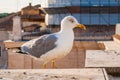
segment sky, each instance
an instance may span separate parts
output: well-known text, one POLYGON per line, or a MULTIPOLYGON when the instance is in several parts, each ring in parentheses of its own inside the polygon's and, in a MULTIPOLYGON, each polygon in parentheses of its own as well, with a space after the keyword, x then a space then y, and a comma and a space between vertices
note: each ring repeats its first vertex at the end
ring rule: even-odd
POLYGON ((42 2, 46 0, 0 0, 0 13, 8 13, 20 11, 21 9, 22 8, 26 6, 28 6, 28 5, 31 1, 32 5, 41 4, 42 4, 44 3, 42 2))

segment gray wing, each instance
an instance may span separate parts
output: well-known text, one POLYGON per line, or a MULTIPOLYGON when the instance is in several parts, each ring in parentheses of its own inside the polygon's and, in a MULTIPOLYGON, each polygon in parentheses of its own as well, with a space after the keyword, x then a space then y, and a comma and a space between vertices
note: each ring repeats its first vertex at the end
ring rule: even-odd
POLYGON ((22 52, 24 52, 29 54, 38 58, 42 55, 56 47, 55 42, 57 41, 57 37, 55 35, 51 34, 52 35, 45 35, 33 40, 27 42, 21 46, 21 47, 22 52))

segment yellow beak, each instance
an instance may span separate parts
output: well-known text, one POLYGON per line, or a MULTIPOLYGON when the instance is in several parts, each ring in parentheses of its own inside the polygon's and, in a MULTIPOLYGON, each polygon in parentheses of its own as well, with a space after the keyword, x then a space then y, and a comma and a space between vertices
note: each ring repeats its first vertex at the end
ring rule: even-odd
POLYGON ((86 27, 82 24, 77 24, 76 27, 78 27, 82 29, 86 30, 86 27))

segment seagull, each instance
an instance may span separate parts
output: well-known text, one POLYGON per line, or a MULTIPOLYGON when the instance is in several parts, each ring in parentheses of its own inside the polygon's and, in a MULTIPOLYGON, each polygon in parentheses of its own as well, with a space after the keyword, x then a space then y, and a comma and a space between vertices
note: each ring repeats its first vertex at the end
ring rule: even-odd
POLYGON ((21 51, 24 53, 26 53, 39 60, 43 62, 43 67, 46 68, 46 64, 50 61, 52 61, 52 67, 55 68, 55 60, 59 58, 63 58, 65 56, 71 51, 73 44, 74 39, 74 35, 73 28, 78 27, 82 29, 86 30, 86 27, 82 24, 78 23, 77 19, 75 17, 71 16, 67 16, 63 18, 61 22, 61 29, 60 31, 55 33, 49 34, 44 35, 37 38, 29 41, 25 43, 21 46, 21 51))

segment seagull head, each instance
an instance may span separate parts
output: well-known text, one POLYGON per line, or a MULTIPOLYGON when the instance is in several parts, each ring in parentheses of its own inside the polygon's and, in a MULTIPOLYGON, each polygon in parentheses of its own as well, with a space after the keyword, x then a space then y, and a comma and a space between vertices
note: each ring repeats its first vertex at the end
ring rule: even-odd
POLYGON ((68 29, 74 29, 72 28, 78 27, 82 29, 86 30, 86 27, 82 24, 79 23, 75 17, 71 16, 67 16, 64 18, 63 19, 61 22, 61 28, 68 28, 66 29, 70 28, 68 29))

